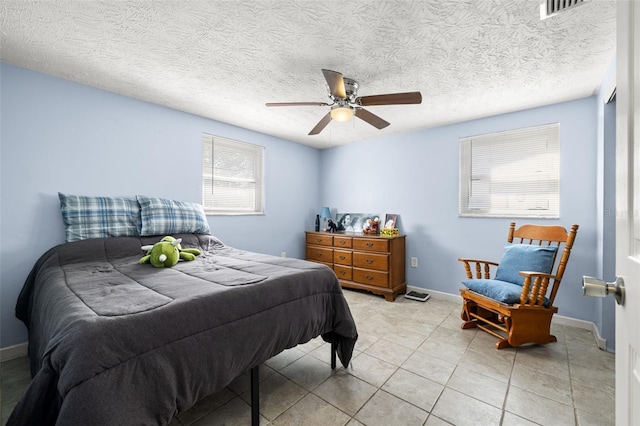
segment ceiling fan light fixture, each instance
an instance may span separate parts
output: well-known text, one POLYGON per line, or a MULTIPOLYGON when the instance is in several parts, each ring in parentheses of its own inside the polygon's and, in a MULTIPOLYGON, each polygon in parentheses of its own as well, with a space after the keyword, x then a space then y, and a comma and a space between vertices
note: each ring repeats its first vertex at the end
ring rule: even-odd
POLYGON ((350 120, 354 116, 354 112, 352 108, 348 107, 335 107, 331 109, 330 114, 332 119, 339 122, 346 122, 350 120))

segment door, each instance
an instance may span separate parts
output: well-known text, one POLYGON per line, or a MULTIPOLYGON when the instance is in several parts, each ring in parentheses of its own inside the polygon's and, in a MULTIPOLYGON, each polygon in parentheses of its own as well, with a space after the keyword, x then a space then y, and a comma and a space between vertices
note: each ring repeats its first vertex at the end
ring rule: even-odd
POLYGON ((616 306, 616 425, 640 425, 640 317, 640 80, 640 7, 640 2, 632 1, 619 1, 617 7, 617 68, 616 85, 617 89, 616 144, 616 275, 624 279, 626 288, 626 299, 624 304, 616 306))

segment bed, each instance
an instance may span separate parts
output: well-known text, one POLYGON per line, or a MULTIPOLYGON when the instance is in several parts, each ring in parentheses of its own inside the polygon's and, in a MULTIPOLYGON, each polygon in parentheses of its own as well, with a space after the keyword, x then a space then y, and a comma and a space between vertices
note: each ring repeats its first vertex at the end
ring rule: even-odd
POLYGON ((168 424, 176 414, 188 409, 200 399, 225 387, 236 377, 281 352, 318 336, 329 342, 344 366, 350 361, 357 336, 357 330, 335 274, 327 267, 316 263, 249 252, 227 246, 212 235, 187 233, 172 235, 182 239, 182 246, 201 249, 202 254, 190 262, 181 261, 172 268, 158 268, 137 263, 143 253, 141 247, 158 241, 162 236, 93 238, 65 243, 52 248, 37 261, 26 281, 16 306, 16 315, 29 329, 29 358, 33 380, 9 419, 8 424, 116 425, 127 424, 168 424))

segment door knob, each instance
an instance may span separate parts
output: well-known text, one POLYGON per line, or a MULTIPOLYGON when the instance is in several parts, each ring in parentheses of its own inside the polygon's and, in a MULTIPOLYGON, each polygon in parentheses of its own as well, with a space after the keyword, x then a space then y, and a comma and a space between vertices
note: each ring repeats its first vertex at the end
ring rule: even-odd
POLYGON ((583 276, 583 292, 584 296, 597 297, 604 297, 609 294, 614 297, 619 305, 624 305, 625 297, 625 289, 623 277, 616 277, 615 282, 608 283, 603 280, 587 276, 583 276))

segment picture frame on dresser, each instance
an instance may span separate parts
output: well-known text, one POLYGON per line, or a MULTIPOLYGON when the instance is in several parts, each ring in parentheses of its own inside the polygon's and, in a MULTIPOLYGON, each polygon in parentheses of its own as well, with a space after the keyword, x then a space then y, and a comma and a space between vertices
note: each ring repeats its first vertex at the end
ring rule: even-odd
POLYGON ((336 222, 338 230, 342 231, 351 232, 362 232, 364 224, 370 219, 372 220, 380 216, 379 214, 367 213, 336 213, 336 222))
POLYGON ((398 214, 391 214, 387 213, 385 216, 384 228, 390 228, 388 229, 395 228, 396 226, 397 218, 398 214))

